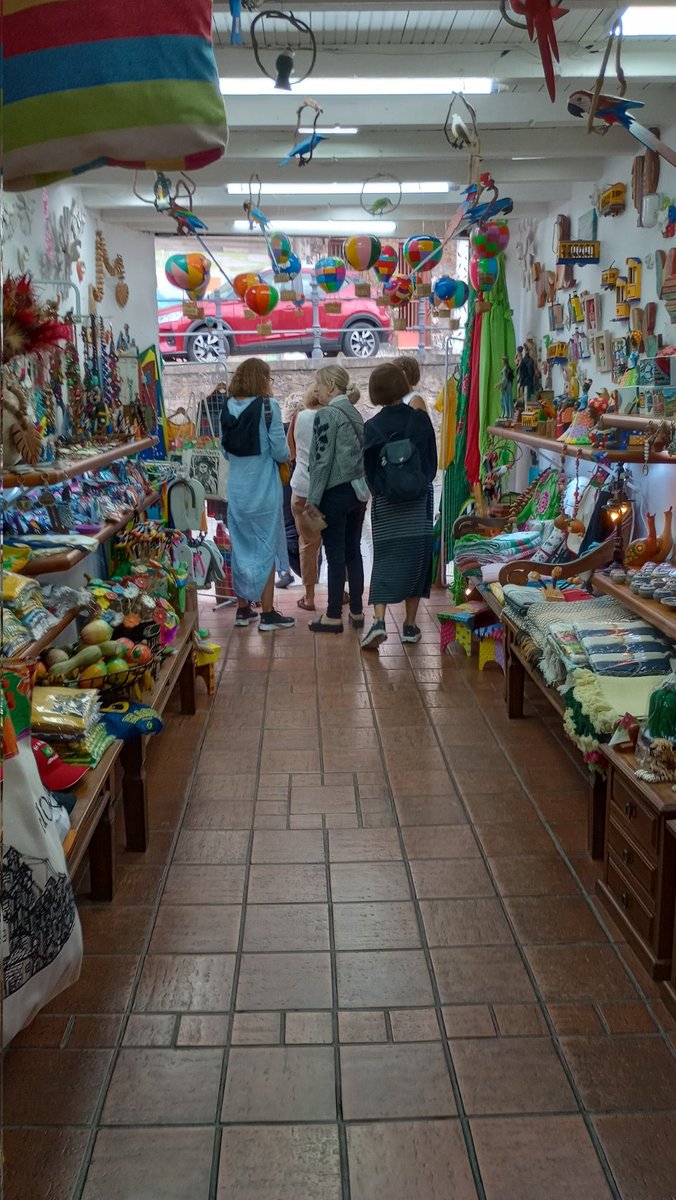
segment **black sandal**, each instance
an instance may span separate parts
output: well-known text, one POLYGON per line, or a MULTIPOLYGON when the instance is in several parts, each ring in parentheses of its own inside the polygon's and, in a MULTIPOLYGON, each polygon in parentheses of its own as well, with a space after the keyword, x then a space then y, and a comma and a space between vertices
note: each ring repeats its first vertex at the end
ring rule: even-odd
POLYGON ((310 623, 308 627, 313 633, 336 634, 343 633, 344 629, 343 624, 333 624, 325 623, 320 616, 320 618, 310 623))

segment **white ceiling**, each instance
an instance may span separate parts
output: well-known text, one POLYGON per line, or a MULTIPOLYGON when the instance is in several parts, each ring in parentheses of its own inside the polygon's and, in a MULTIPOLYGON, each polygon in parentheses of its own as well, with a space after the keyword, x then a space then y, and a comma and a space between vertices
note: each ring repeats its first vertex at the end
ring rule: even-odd
MULTIPOLYGON (((491 171, 503 195, 513 196, 515 216, 539 213, 568 196, 576 183, 611 183, 615 157, 639 152, 638 144, 622 130, 612 129, 605 138, 586 135, 584 124, 567 113, 567 95, 576 88, 593 86, 617 6, 600 7, 568 0, 569 13, 556 23, 561 62, 557 67, 557 100, 552 105, 544 85, 538 51, 526 34, 502 20, 497 3, 444 0, 302 0, 294 13, 311 25, 319 46, 314 76, 348 77, 377 76, 412 77, 491 76, 499 85, 494 94, 472 98, 478 119, 484 168, 491 171)), ((382 97, 322 97, 323 123, 359 126, 357 137, 332 136, 318 148, 312 162, 301 171, 294 163, 281 170, 277 163, 291 147, 297 107, 312 91, 312 77, 289 94, 272 91, 265 97, 226 97, 231 139, 227 154, 219 163, 198 174, 195 208, 214 233, 228 233, 241 214, 242 196, 227 196, 225 184, 246 182, 254 171, 267 183, 336 183, 334 196, 266 198, 263 210, 280 225, 285 215, 354 219, 360 216, 359 197, 340 195, 341 182, 362 183, 378 171, 391 172, 403 181, 445 180, 454 185, 448 195, 404 199, 394 218, 402 236, 419 226, 442 230, 469 178, 467 155, 450 149, 442 133, 449 97, 411 95, 403 85, 401 95, 382 97)), ((644 123, 665 129, 674 123, 676 92, 676 39, 626 39, 622 59, 628 82, 627 96, 645 101, 644 123)), ((167 233, 167 220, 134 199, 128 174, 108 169, 82 178, 90 203, 102 209, 106 218, 167 233)), ((231 47, 229 4, 215 3, 214 39, 220 75, 229 80, 258 75, 248 33, 253 14, 242 13, 244 45, 231 47)), ((286 25, 270 26, 270 69, 277 51, 295 43, 286 25)), ((663 185, 676 191, 676 173, 663 166, 663 185)), ((606 76, 605 91, 616 91, 612 62, 606 76)), ((150 192, 151 174, 139 182, 150 192)))

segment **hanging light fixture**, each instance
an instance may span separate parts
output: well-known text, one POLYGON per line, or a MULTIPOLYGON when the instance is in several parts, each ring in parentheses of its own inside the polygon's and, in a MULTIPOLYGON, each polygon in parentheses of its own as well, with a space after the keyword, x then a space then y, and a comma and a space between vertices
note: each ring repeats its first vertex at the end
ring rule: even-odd
POLYGON ((292 91, 291 75, 295 65, 295 50, 289 45, 280 50, 275 60, 275 76, 268 71, 261 57, 261 51, 269 49, 267 37, 262 47, 258 38, 265 32, 266 22, 281 21, 286 23, 308 43, 299 47, 311 54, 310 66, 304 74, 293 80, 293 84, 299 84, 313 72, 317 55, 317 46, 315 37, 309 25, 292 13, 274 9, 260 11, 251 23, 250 34, 256 63, 260 71, 267 77, 274 80, 274 87, 279 90, 292 91))

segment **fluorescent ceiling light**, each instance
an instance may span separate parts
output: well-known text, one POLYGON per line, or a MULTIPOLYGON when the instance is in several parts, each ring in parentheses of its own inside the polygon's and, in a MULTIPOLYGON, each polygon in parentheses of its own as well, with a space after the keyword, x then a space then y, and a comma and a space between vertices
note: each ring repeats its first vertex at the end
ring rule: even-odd
POLYGON ((666 37, 676 35, 676 7, 628 7, 621 16, 623 35, 631 37, 666 37))
MULTIPOLYGON (((340 194, 345 195, 361 195, 363 190, 365 195, 383 196, 388 194, 395 199, 399 190, 395 182, 384 179, 380 183, 372 182, 365 185, 353 182, 313 183, 279 183, 265 182, 260 185, 262 195, 273 196, 299 196, 340 194)), ((401 184, 402 195, 448 194, 453 186, 449 183, 439 181, 435 182, 410 182, 401 184)), ((250 187, 249 183, 229 183, 224 186, 227 194, 249 196, 250 187)), ((258 183, 253 190, 258 192, 258 183)))
POLYGON ((512 156, 512 161, 544 161, 548 156, 531 156, 527 155, 525 156, 512 156))
MULTIPOLYGON (((285 219, 283 225, 285 233, 292 234, 324 234, 331 235, 372 233, 393 234, 398 226, 395 221, 366 219, 362 220, 319 220, 285 219)), ((249 222, 245 220, 237 220, 232 223, 234 232, 250 233, 249 222)))
MULTIPOLYGON (((447 96, 454 92, 470 95, 488 95, 493 91, 494 81, 486 77, 457 78, 453 77, 403 77, 313 77, 309 86, 313 96, 403 96, 447 96)), ((274 89, 273 81, 260 76, 254 77, 220 78, 220 90, 223 95, 234 97, 267 96, 279 98, 280 92, 274 89)), ((290 83, 295 84, 293 77, 290 83)))
POLYGON ((339 135, 343 136, 352 135, 357 135, 359 131, 358 127, 337 125, 325 127, 319 125, 315 130, 315 126, 303 126, 298 129, 298 134, 309 135, 315 132, 327 135, 339 135))

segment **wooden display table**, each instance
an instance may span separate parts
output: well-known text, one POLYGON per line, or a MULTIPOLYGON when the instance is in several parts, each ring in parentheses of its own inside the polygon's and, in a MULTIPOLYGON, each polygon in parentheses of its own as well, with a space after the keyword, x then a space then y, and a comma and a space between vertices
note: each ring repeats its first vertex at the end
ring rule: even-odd
MULTIPOLYGON (((97 767, 86 775, 76 793, 76 805, 71 815, 71 829, 64 843, 67 864, 72 878, 89 853, 91 899, 101 901, 112 900, 115 888, 115 824, 118 805, 123 800, 127 850, 144 852, 148 848, 149 828, 145 760, 149 737, 139 737, 125 743, 117 741, 106 752, 97 767)), ((161 714, 175 688, 179 687, 181 713, 195 713, 195 678, 193 648, 193 635, 198 614, 193 610, 186 614, 179 630, 172 655, 163 661, 155 687, 143 701, 161 714)))
POLYGON ((606 836, 603 879, 597 883, 597 892, 602 903, 622 930, 638 957, 654 979, 664 979, 669 976, 672 965, 676 884, 676 839, 667 832, 667 823, 676 816, 676 795, 669 784, 651 784, 636 778, 636 760, 632 754, 622 754, 607 745, 601 748, 608 764, 607 787, 606 836))
MULTIPOLYGON (((492 611, 502 622, 504 633, 503 645, 506 707, 509 719, 523 719, 525 684, 526 678, 530 679, 562 719, 565 711, 565 703, 560 692, 546 682, 539 670, 530 663, 517 644, 518 627, 513 623, 497 598, 489 591, 485 593, 478 593, 492 611)), ((588 787, 587 811, 588 815, 588 852, 593 859, 603 858, 605 833, 606 807, 606 785, 598 772, 592 772, 580 761, 581 773, 588 787)))
MULTIPOLYGON (((675 913, 674 930, 674 940, 672 950, 672 965, 669 979, 662 984, 662 995, 665 1005, 676 1019, 676 915, 675 913)), ((669 820, 667 824, 667 845, 670 845, 670 853, 676 856, 676 820, 669 820)))
MULTIPOLYGON (((196 711, 195 688, 195 670, 193 648, 193 637, 197 624, 197 612, 196 607, 185 613, 174 647, 174 653, 164 661, 152 693, 144 698, 144 702, 162 714, 174 690, 178 685, 180 698, 180 712, 185 715, 193 715, 196 711)), ((148 846, 149 834, 148 800, 145 763, 149 737, 143 736, 131 740, 123 744, 121 753, 122 773, 122 790, 125 818, 126 844, 128 851, 145 852, 148 846)))

